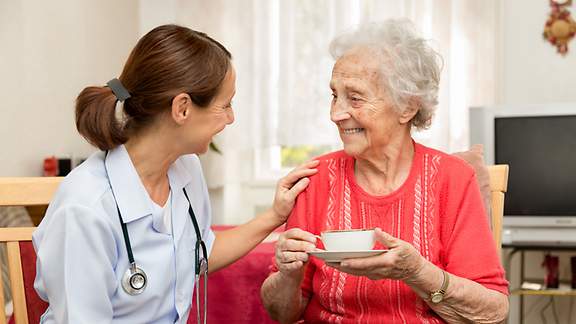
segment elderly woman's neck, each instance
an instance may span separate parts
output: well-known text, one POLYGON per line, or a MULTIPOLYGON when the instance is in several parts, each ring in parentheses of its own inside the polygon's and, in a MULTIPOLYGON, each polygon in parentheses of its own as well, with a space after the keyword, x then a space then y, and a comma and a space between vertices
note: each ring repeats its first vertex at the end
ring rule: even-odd
POLYGON ((374 195, 385 195, 390 193, 399 188, 406 180, 409 176, 415 151, 413 142, 410 136, 397 141, 393 142, 379 150, 367 155, 366 157, 360 157, 356 159, 355 168, 355 175, 357 183, 367 192, 374 195))

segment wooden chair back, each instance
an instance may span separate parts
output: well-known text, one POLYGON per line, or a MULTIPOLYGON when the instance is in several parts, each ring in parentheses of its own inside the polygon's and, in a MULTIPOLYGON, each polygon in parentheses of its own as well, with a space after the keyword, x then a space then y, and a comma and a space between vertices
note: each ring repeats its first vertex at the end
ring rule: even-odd
POLYGON ((499 252, 501 248, 503 222, 504 206, 504 200, 507 189, 508 182, 509 166, 504 164, 496 165, 488 166, 488 169, 490 178, 491 200, 491 219, 493 236, 499 252))
MULTIPOLYGON (((28 324, 28 315, 23 276, 21 255, 20 242, 31 241, 33 232, 36 227, 14 227, 12 228, 0 228, 0 243, 6 243, 7 251, 7 263, 12 296, 15 324, 28 324)), ((49 203, 63 178, 59 177, 36 177, 4 178, 0 177, 0 206, 29 206, 46 205, 49 203)), ((0 280, 0 323, 5 323, 6 316, 4 307, 5 303, 2 280, 0 280)))

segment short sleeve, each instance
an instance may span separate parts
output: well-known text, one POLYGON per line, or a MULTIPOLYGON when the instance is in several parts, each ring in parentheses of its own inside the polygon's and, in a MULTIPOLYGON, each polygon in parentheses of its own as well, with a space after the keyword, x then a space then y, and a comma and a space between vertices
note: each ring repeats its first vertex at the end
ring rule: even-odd
POLYGON ((447 199, 444 212, 444 220, 442 238, 444 249, 443 258, 446 271, 455 275, 472 280, 490 289, 495 290, 508 295, 508 283, 505 279, 504 273, 490 228, 475 175, 471 171, 468 180, 464 182, 462 188, 452 188, 452 193, 447 199))
POLYGON ((37 256, 37 275, 34 285, 41 298, 50 302, 50 307, 57 323, 111 323, 113 316, 113 310, 111 300, 118 286, 114 270, 117 258, 116 243, 111 225, 104 217, 99 217, 92 209, 78 206, 66 206, 55 212, 48 223, 41 225, 33 235, 33 241, 37 256))

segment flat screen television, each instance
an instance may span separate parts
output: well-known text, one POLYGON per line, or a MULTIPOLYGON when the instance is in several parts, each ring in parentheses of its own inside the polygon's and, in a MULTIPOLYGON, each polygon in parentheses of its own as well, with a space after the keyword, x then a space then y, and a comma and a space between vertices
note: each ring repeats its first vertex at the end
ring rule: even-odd
MULTIPOLYGON (((476 107, 470 108, 470 144, 478 143, 483 144, 487 164, 506 164, 510 165, 508 188, 505 198, 504 219, 504 226, 521 227, 569 228, 576 227, 576 103, 569 104, 476 107)), ((576 232, 571 232, 566 235, 573 235, 576 241, 576 232)), ((551 231, 549 235, 554 236, 556 232, 551 231)))

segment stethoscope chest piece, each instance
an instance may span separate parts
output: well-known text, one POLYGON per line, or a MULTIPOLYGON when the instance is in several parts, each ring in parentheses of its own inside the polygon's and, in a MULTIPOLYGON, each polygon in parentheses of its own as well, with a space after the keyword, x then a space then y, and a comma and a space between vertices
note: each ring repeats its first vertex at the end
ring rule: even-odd
POLYGON ((133 296, 141 294, 145 289, 147 285, 147 277, 144 271, 138 267, 133 262, 130 267, 126 271, 123 276, 121 282, 122 287, 126 293, 133 296))

